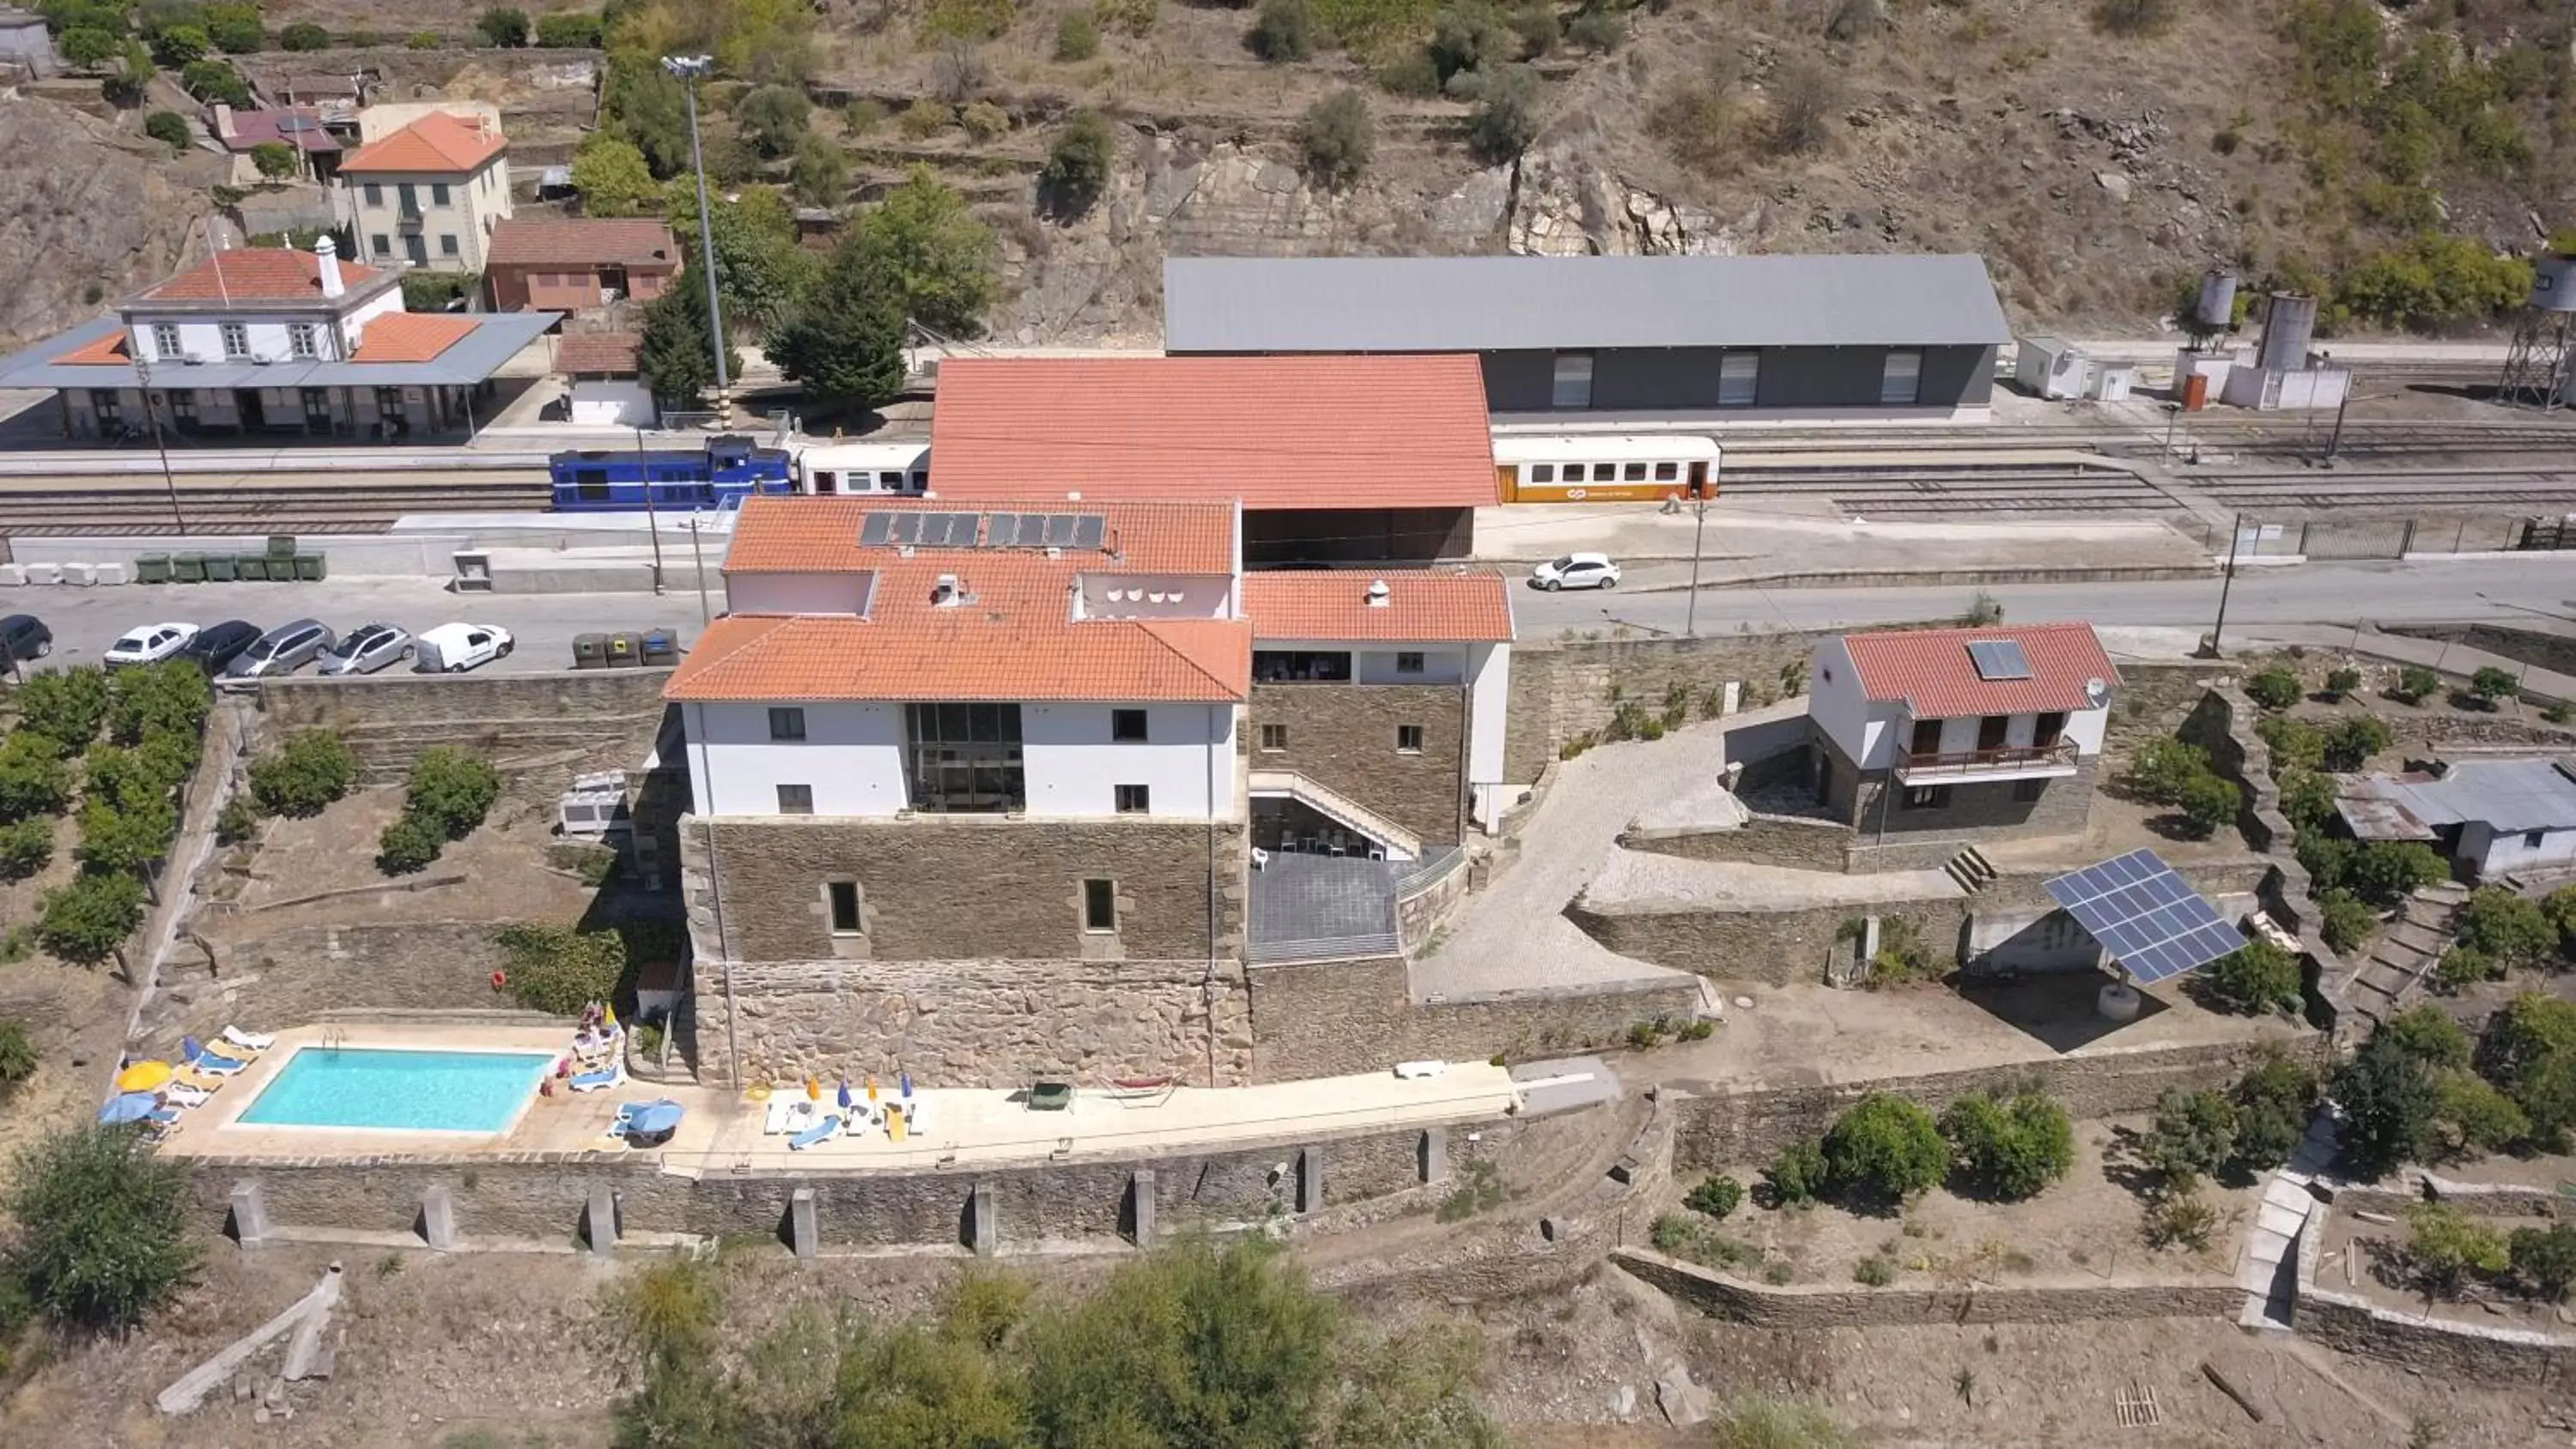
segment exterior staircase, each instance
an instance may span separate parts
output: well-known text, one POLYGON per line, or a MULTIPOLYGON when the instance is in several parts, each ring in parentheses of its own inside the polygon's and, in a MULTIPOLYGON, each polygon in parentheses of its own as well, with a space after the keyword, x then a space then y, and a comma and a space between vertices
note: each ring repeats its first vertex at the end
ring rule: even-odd
POLYGON ((2244 1240, 2237 1281, 2247 1294, 2238 1324, 2252 1331, 2291 1331, 2301 1237, 2320 1203, 2311 1186, 2333 1160, 2336 1145, 2333 1113, 2321 1107, 2289 1163, 2268 1176, 2255 1221, 2244 1240))
POLYGON ((1969 845, 1944 863, 1941 869, 1967 893, 1971 895, 1979 893, 1998 878, 1999 872, 1975 846, 1969 845))
POLYGON ((1248 789, 1251 795, 1290 798, 1385 846, 1390 857, 1420 860, 1424 847, 1419 836, 1351 799, 1296 771, 1254 770, 1249 773, 1248 789))
POLYGON ((2405 900, 2398 914, 2372 942, 2369 953, 2355 972, 2346 998, 2351 1008, 2375 1024, 2395 1015, 2437 962, 2451 939, 2455 920, 2469 894, 2467 888, 2456 883, 2446 882, 2418 889, 2405 900))

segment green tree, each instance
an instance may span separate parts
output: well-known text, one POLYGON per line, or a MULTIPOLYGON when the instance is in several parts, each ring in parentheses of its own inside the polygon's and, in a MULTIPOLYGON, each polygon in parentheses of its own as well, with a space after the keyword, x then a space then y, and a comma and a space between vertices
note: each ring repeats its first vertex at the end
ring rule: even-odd
POLYGON ((2467 1070, 2435 1073, 2436 1121, 2448 1130, 2453 1152, 2461 1154, 2495 1152, 2509 1147, 2530 1135, 2530 1120, 2515 1101, 2467 1070))
POLYGON ((571 184, 581 197, 584 216, 605 218, 635 217, 643 212, 646 203, 657 195, 657 187, 643 153, 621 136, 603 130, 586 139, 574 154, 570 170, 571 184))
POLYGON ((761 156, 774 159, 792 154, 807 132, 811 109, 810 101, 801 88, 774 83, 752 89, 735 105, 735 120, 761 156))
POLYGON ((209 55, 214 46, 204 26, 191 24, 169 27, 153 37, 151 51, 153 60, 163 67, 177 69, 199 62, 209 55))
POLYGON ((95 70, 122 53, 125 44, 119 36, 102 29, 80 28, 67 31, 59 38, 59 48, 66 62, 80 70, 95 70))
POLYGON ((1311 58, 1314 51, 1315 17, 1310 0, 1262 0, 1254 22, 1245 36, 1246 47, 1258 58, 1274 64, 1302 62, 1311 58))
POLYGON ((144 124, 145 135, 170 145, 175 151, 186 151, 193 143, 193 135, 185 118, 175 111, 156 111, 147 117, 144 124))
POLYGON ((568 1017, 578 1016, 587 1005, 616 1002, 627 984, 628 956, 624 940, 615 930, 579 931, 553 926, 517 925, 502 929, 496 938, 503 952, 506 983, 514 1003, 526 1009, 568 1017))
POLYGON ((2278 782, 2280 809, 2296 830, 2303 833, 2319 831, 2336 815, 2336 797, 2332 781, 2312 771, 2292 770, 2281 775, 2278 782))
POLYGON ((247 83, 229 63, 212 58, 191 62, 181 68, 181 85, 192 97, 209 104, 221 103, 240 108, 250 106, 252 98, 247 83))
POLYGON ((41 872, 52 861, 56 823, 51 817, 38 816, 0 824, 0 880, 24 880, 41 872))
POLYGON ((110 707, 110 691, 104 670, 83 665, 75 668, 42 671, 29 676, 17 695, 21 729, 37 733, 59 743, 67 753, 86 747, 106 722, 110 707))
POLYGON ((1813 1137, 1791 1143, 1781 1151, 1763 1174, 1775 1206, 1785 1207, 1813 1203, 1828 1189, 1829 1175, 1821 1141, 1813 1137))
POLYGON ((2564 1301, 2571 1286, 2576 1286, 2576 1224, 2562 1221, 2545 1228, 2529 1227, 2514 1229, 2509 1236, 2508 1253, 2512 1270, 2528 1282, 2535 1293, 2551 1302, 2564 1301))
POLYGON ((250 54, 259 52, 264 46, 265 38, 260 10, 256 4, 240 3, 207 5, 204 11, 206 34, 215 48, 227 54, 250 54))
POLYGON ((2408 1009, 2386 1020, 2373 1032, 2372 1041, 2384 1041, 2432 1069, 2466 1069, 2472 1061, 2473 1044, 2465 1028, 2438 1007, 2423 1005, 2408 1009))
POLYGON ((416 873, 434 861, 443 849, 445 837, 436 824, 422 816, 406 813, 389 823, 380 834, 376 865, 386 875, 402 875, 416 873))
POLYGON ((2401 669, 2398 686, 2390 692, 2403 703, 2414 704, 2438 691, 2441 686, 2440 676, 2432 669, 2421 666, 2408 665, 2401 669))
POLYGON ((293 817, 310 817, 344 796, 357 780, 358 757, 334 731, 308 728, 290 736, 279 752, 252 761, 248 774, 252 798, 262 812, 293 817))
POLYGON ((79 815, 80 840, 76 853, 83 866, 93 872, 141 873, 166 856, 179 828, 175 810, 166 799, 119 806, 95 797, 85 804, 79 815))
POLYGON ((1435 72, 1444 85, 1463 73, 1494 69, 1521 59, 1524 45, 1500 9, 1484 0, 1455 0, 1438 11, 1427 47, 1435 72))
POLYGON ((2214 774, 2203 774, 2186 783, 2177 805, 2194 836, 2205 838, 2236 820, 2241 804, 2241 792, 2235 784, 2214 774))
POLYGON ((2170 737, 2154 737, 2142 743, 2134 755, 2124 781, 2129 790, 2147 803, 2178 805, 2188 784, 2211 773, 2207 751, 2170 737))
POLYGON ((1477 72, 1478 80, 1472 91, 1476 106, 1469 119, 1467 133, 1471 149, 1487 162, 1498 163, 1517 158, 1539 134, 1540 83, 1535 72, 1525 65, 1510 65, 1477 72))
POLYGON ((70 772, 50 739, 21 729, 0 743, 0 820, 15 821, 59 815, 67 805, 71 794, 70 772))
POLYGON ((47 1135, 22 1157, 7 1201, 19 1234, 8 1258, 38 1304, 63 1323, 102 1330, 130 1330, 197 1278, 200 1254, 189 1225, 193 1204, 188 1168, 160 1155, 130 1126, 92 1124, 47 1135))
POLYGON ((2187 1192, 2200 1177, 2216 1175, 2236 1160, 2239 1123, 2236 1105, 2230 1097, 2213 1089, 2191 1091, 2169 1090, 2160 1097, 2151 1127, 2137 1145, 2141 1159, 2160 1174, 2173 1192, 2187 1192))
POLYGON ((2572 962, 2576 962, 2576 885, 2561 886, 2542 900, 2542 909, 2559 931, 2559 948, 2561 955, 2572 962))
POLYGON ((433 746, 421 751, 407 776, 405 814, 421 818, 449 840, 462 839, 482 823, 501 791, 498 770, 484 757, 454 746, 433 746))
POLYGON ((2559 932, 2541 906, 2506 887, 2490 885, 2476 889, 2460 911, 2455 927, 2457 941, 2511 967, 2533 964, 2557 951, 2559 932))
POLYGON ((1299 142, 1307 174, 1318 184, 1335 191, 1349 187, 1366 170, 1375 146, 1373 121, 1365 98, 1356 90, 1344 89, 1312 104, 1302 115, 1299 127, 1299 142))
POLYGON ((2389 748, 2392 742, 2391 732, 2384 722, 2372 716, 2354 716, 2341 721, 2325 731, 2322 762, 2329 771, 2350 772, 2363 769, 2371 757, 2389 748))
POLYGON ((689 173, 691 158, 686 94, 681 83, 660 69, 657 55, 623 56, 612 50, 608 72, 603 82, 603 109, 613 118, 617 132, 646 158, 655 177, 668 179, 689 173))
POLYGON ((2274 1012, 2297 1013, 2303 1004, 2301 967, 2298 958, 2269 941, 2258 937, 2249 939, 2246 945, 2204 967, 2200 977, 2210 995, 2232 1011, 2252 1015, 2274 1012))
POLYGON ((602 38, 602 23, 599 15, 587 12, 559 12, 536 17, 536 42, 540 47, 564 49, 594 49, 600 46, 602 38))
POLYGON ((1901 1201, 1939 1184, 1948 1173, 1951 1153, 1932 1114, 1917 1104, 1892 1094, 1873 1092, 1842 1114, 1826 1133, 1822 1144, 1828 1175, 1836 1191, 1884 1204, 1901 1201))
POLYGON ((1065 12, 1058 21, 1053 58, 1060 63, 1074 63, 1088 60, 1097 55, 1100 44, 1100 32, 1097 16, 1089 6, 1082 6, 1065 12))
POLYGON ((154 664, 125 668, 110 676, 110 705, 108 723, 110 738, 120 745, 139 745, 149 736, 166 733, 198 738, 210 708, 213 694, 203 670, 187 660, 168 660, 154 664))
POLYGON ((791 172, 791 189, 800 201, 812 206, 836 209, 846 204, 849 198, 847 155, 840 146, 819 132, 809 130, 798 144, 791 172))
POLYGON ((2314 1113, 2319 1086, 2315 1072, 2282 1052, 2271 1051, 2247 1071, 2230 1092, 2236 1112, 2235 1144, 2230 1160, 2237 1171, 2250 1175, 2270 1170, 2289 1160, 2304 1136, 2314 1113))
POLYGON ((2467 986, 2503 978, 2506 974, 2504 966, 2484 952, 2468 946, 2454 945, 2444 951, 2436 963, 2431 978, 2432 988, 2439 993, 2451 996, 2467 986))
POLYGON ((862 214, 854 227, 873 263, 891 271, 904 316, 940 332, 968 339, 982 334, 984 314, 998 298, 998 246, 991 229, 971 213, 959 192, 939 181, 927 166, 917 165, 879 204, 862 214))
POLYGON ((2442 1296, 2454 1295, 2470 1275, 2489 1276, 2505 1272, 2510 1263, 2509 1247, 2502 1235, 2473 1220, 2454 1205, 2430 1202, 2413 1204, 2406 1213, 2411 1236, 2406 1251, 2411 1266, 2429 1290, 2442 1296))
POLYGON ((1081 110, 1071 115, 1057 133, 1040 176, 1040 193, 1049 211, 1068 218, 1086 213, 1106 190, 1117 148, 1109 123, 1095 111, 1081 110))
POLYGON ((2531 991, 2516 996, 2503 1011, 2490 1018, 2480 1050, 2481 1067, 2487 1076, 2516 1100, 2531 1120, 2533 1139, 2552 1150, 2570 1125, 2576 1123, 2576 1005, 2531 991))
POLYGON ((528 44, 531 31, 529 18, 524 11, 516 8, 495 6, 487 9, 478 18, 476 28, 486 45, 497 48, 522 48, 528 44))
POLYGON ((330 33, 323 26, 310 22, 299 22, 286 26, 280 33, 280 47, 291 52, 309 52, 327 49, 331 43, 330 33))
POLYGON ((145 888, 133 875, 84 873, 44 895, 39 906, 38 940, 51 955, 73 964, 93 966, 119 951, 142 921, 145 888))
POLYGON ((2286 663, 2274 663, 2257 671, 2244 680, 2244 691, 2255 703, 2268 710, 2285 710, 2296 704, 2304 695, 2304 688, 2296 668, 2286 663))
POLYGON ((256 168, 263 177, 272 180, 284 180, 292 177, 298 169, 298 159, 294 148, 282 142, 259 142, 252 147, 250 154, 256 168))
MULTIPOLYGON (((640 376, 665 406, 694 407, 703 393, 715 384, 715 365, 704 288, 696 278, 683 276, 682 284, 671 287, 645 306, 638 353, 640 376)), ((738 358, 728 346, 728 359, 733 375, 739 375, 738 358)))
POLYGON ((866 409, 884 401, 900 389, 904 374, 902 347, 904 337, 903 288, 899 270, 877 235, 863 225, 854 229, 836 247, 819 280, 790 319, 773 336, 767 349, 785 377, 803 385, 810 400, 825 407, 866 409))
POLYGON ((2330 949, 2340 954, 2348 954, 2358 949, 2377 929, 2379 922, 2375 912, 2350 892, 2342 889, 2329 889, 2316 896, 2320 917, 2320 932, 2330 949))
POLYGON ((2365 901, 2391 906, 2414 890, 2449 879, 2448 863, 2427 845, 2411 841, 2373 841, 2363 843, 2353 852, 2344 883, 2365 901))
POLYGON ((2002 1101, 1985 1094, 1972 1094, 1953 1102, 1940 1119, 1940 1132, 1949 1141, 1966 1176, 1986 1194, 2007 1202, 2029 1198, 2068 1173, 2074 1160, 2072 1125, 2064 1109, 2044 1093, 2030 1092, 2002 1101))
MULTIPOLYGON (((812 254, 799 247, 793 209, 782 190, 768 185, 750 185, 730 199, 714 198, 710 219, 717 261, 723 314, 729 330, 773 328, 789 314, 819 268, 812 254)), ((680 236, 692 270, 699 265, 698 209, 694 187, 684 179, 665 186, 663 212, 680 236)))
POLYGON ((2430 1139, 2437 1104, 2432 1078, 2422 1064, 2395 1046, 2375 1039, 2334 1074, 2331 1094, 2345 1114, 2338 1136, 2341 1160, 2362 1176, 2376 1176, 2404 1162, 2422 1159, 2430 1139))

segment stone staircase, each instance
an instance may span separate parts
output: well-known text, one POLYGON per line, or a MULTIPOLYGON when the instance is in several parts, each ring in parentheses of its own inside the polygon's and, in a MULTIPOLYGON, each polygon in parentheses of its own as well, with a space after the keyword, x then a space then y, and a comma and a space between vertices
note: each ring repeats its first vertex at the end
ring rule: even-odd
POLYGON ((1941 869, 1969 895, 1977 894, 1997 879, 2000 873, 1975 846, 1969 845, 1945 862, 1941 869))
POLYGON ((2268 1176, 2254 1224, 2245 1236, 2236 1283, 2247 1293, 2239 1325, 2253 1331, 2291 1331, 2300 1238, 2321 1203, 2311 1186, 2330 1164, 2336 1151, 2332 1110, 2320 1107, 2289 1163, 2268 1176))
POLYGON ((1289 797, 1409 858, 1420 859, 1424 849, 1419 836, 1346 796, 1296 771, 1254 770, 1249 773, 1248 788, 1251 794, 1289 797))
POLYGON ((2403 903, 2397 915, 2375 938, 2366 957, 2355 971, 2346 1000, 2351 1008, 2375 1024, 2396 1014, 2434 966, 2451 940, 2454 922, 2469 893, 2466 887, 2450 881, 2415 890, 2403 903))

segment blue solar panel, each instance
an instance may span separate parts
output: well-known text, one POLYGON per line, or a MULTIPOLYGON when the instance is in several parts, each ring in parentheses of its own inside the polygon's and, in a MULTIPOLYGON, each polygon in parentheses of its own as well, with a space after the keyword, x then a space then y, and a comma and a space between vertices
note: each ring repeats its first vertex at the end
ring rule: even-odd
POLYGON ((2135 982, 2152 983, 2189 971, 2234 952, 2247 944, 2243 935, 2151 850, 2139 850, 2044 882, 2048 895, 2104 947, 2135 982))

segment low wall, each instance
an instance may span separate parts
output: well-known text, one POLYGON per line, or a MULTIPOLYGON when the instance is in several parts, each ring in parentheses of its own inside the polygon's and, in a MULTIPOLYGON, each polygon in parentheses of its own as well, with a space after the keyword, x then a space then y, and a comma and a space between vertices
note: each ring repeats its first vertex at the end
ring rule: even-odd
MULTIPOLYGON (((489 976, 504 963, 495 938, 504 923, 459 921, 390 925, 340 925, 291 928, 271 935, 211 941, 213 976, 201 986, 163 992, 177 1010, 159 1011, 158 1035, 173 1042, 183 1033, 204 1037, 237 1020, 254 1031, 318 1020, 331 1011, 485 1010, 511 1003, 491 988, 489 976)), ((227 921, 227 932, 241 929, 227 921)))
POLYGON ((2325 1290, 2302 1281, 2292 1315, 2295 1332, 2339 1351, 2392 1362, 2435 1379, 2495 1386, 2532 1386, 2556 1390, 2576 1380, 2576 1340, 2547 1333, 2446 1320, 2382 1309, 2357 1296, 2325 1290))
POLYGON ((2382 625, 2382 632, 2408 637, 2460 643, 2472 648, 2563 675, 2576 676, 2576 635, 2485 623, 2382 625))
POLYGON ((1758 1286, 1644 1249, 1621 1249, 1612 1253, 1612 1262, 1674 1299, 1715 1317, 1766 1328, 1821 1329, 1929 1324, 2070 1323, 2110 1319, 2202 1317, 2233 1318, 2244 1303, 2244 1291, 2229 1283, 2019 1285, 1937 1289, 1849 1289, 1758 1286))
POLYGON ((1437 872, 1406 884, 1395 899, 1399 948, 1409 952, 1418 950, 1451 919, 1470 893, 1478 874, 1475 863, 1462 852, 1437 872))
POLYGON ((1822 871, 1842 871, 1853 831, 1832 821, 1756 813, 1735 829, 1680 831, 1629 831, 1618 842, 1629 849, 1690 859, 1743 862, 1822 871))
POLYGON ((1523 1058, 1616 1041, 1635 1023, 1666 1015, 1679 1021, 1696 1015, 1701 1005, 1696 977, 1661 977, 1583 988, 1493 994, 1415 1002, 1410 995, 1406 963, 1398 957, 1249 966, 1254 1082, 1270 1082, 1379 1070, 1404 1059, 1481 1060, 1496 1055, 1523 1058))
POLYGON ((577 775, 611 769, 640 770, 663 730, 667 710, 660 693, 671 672, 668 668, 625 668, 540 674, 444 676, 390 674, 354 679, 294 678, 261 681, 255 693, 254 750, 273 750, 292 732, 309 727, 333 729, 358 753, 366 783, 398 782, 423 749, 439 743, 466 747, 490 756, 502 772, 508 796, 525 805, 550 807, 577 775))

